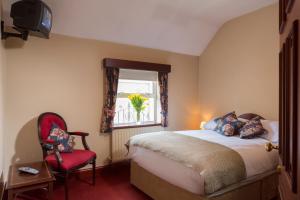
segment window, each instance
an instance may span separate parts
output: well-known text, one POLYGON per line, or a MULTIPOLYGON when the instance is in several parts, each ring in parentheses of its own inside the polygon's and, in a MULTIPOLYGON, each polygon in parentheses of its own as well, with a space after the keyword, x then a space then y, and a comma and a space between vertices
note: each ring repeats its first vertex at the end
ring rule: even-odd
POLYGON ((119 59, 105 58, 103 61, 103 66, 105 71, 104 76, 105 80, 104 97, 101 122, 100 127, 101 132, 106 133, 112 133, 114 128, 120 127, 125 128, 130 128, 137 125, 149 126, 154 125, 160 125, 163 127, 168 127, 168 75, 171 71, 171 65, 136 61, 123 60, 119 59), (143 109, 137 106, 137 102, 141 102, 147 97, 147 102, 144 103, 148 105, 143 109), (143 111, 138 113, 138 108, 143 111), (133 92, 139 94, 133 96, 133 92), (130 94, 131 100, 127 99, 130 94), (139 117, 139 113, 143 116, 139 117), (139 98, 136 97, 140 94, 139 98))
POLYGON ((160 111, 161 113, 159 94, 159 90, 157 78, 158 76, 157 72, 137 70, 121 69, 120 72, 118 84, 117 100, 116 101, 114 121, 114 127, 116 127, 142 125, 158 124, 161 120, 160 111), (147 98, 143 104, 144 109, 140 113, 140 117, 138 117, 138 113, 136 109, 130 101, 129 96, 135 94, 145 98, 147 98))

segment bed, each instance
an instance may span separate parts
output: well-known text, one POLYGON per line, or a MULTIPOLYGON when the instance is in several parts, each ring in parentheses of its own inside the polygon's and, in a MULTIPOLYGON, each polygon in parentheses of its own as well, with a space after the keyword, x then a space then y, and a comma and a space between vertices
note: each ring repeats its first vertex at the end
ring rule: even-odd
MULTIPOLYGON (((152 150, 138 146, 130 145, 129 152, 131 159, 131 183, 154 199, 159 200, 165 200, 169 199, 176 200, 202 200, 206 199, 231 200, 237 200, 241 199, 246 200, 269 200, 277 197, 277 191, 278 175, 275 168, 278 164, 278 151, 266 152, 264 146, 268 141, 261 138, 257 138, 246 140, 235 137, 229 137, 223 136, 216 132, 211 130, 194 130, 192 131, 176 131, 174 135, 185 136, 214 143, 219 143, 226 147, 237 152, 242 159, 245 166, 245 177, 241 181, 235 182, 210 193, 206 191, 203 171, 198 171, 193 168, 183 164, 162 154, 152 150)), ((248 115, 241 116, 249 120, 256 115, 248 115)))

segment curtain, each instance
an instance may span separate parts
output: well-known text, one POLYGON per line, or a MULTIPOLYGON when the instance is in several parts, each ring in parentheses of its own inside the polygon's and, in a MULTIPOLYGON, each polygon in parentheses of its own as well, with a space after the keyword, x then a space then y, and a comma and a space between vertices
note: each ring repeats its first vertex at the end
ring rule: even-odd
POLYGON ((160 89, 160 94, 161 112, 161 119, 162 127, 167 127, 168 125, 168 73, 166 72, 158 72, 158 78, 160 89))
POLYGON ((119 74, 119 68, 106 67, 105 70, 105 96, 103 109, 102 113, 101 128, 101 132, 106 133, 112 133, 113 127, 113 123, 115 112, 115 106, 117 97, 117 93, 119 74))

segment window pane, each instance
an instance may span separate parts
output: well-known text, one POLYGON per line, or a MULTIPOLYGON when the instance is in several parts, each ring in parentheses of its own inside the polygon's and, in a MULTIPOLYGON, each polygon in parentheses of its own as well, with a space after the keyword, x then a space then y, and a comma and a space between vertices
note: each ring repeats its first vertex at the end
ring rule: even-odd
POLYGON ((118 89, 118 93, 138 93, 140 94, 153 93, 153 82, 151 81, 145 81, 131 80, 127 80, 121 79, 120 81, 119 79, 118 89))
POLYGON ((146 108, 141 112, 140 119, 141 124, 154 123, 160 122, 160 105, 158 85, 157 81, 153 81, 131 80, 119 79, 118 90, 118 95, 116 103, 115 115, 114 120, 114 126, 131 125, 135 125, 137 122, 137 113, 128 98, 128 95, 133 94, 141 94, 149 99, 145 102, 146 108))
MULTIPOLYGON (((137 122, 136 116, 137 114, 135 110, 131 104, 129 99, 127 98, 117 98, 116 107, 116 113, 114 119, 114 123, 117 124, 128 124, 137 122)), ((150 99, 146 102, 145 103, 146 107, 144 111, 141 112, 141 122, 144 123, 151 122, 155 122, 154 114, 155 115, 154 110, 155 112, 154 106, 155 108, 154 102, 154 98, 148 98, 150 99)))

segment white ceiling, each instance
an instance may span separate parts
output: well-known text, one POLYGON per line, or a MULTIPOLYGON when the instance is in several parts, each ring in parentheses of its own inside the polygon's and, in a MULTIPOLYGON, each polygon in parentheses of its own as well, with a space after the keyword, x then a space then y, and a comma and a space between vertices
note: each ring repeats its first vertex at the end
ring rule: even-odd
MULTIPOLYGON (((44 0, 52 9, 54 19, 52 32, 78 37, 95 39, 139 46, 199 56, 206 47, 216 32, 226 21, 268 5, 275 3, 278 0, 44 0)), ((5 20, 9 21, 9 12, 10 4, 17 0, 4 0, 5 20)))

